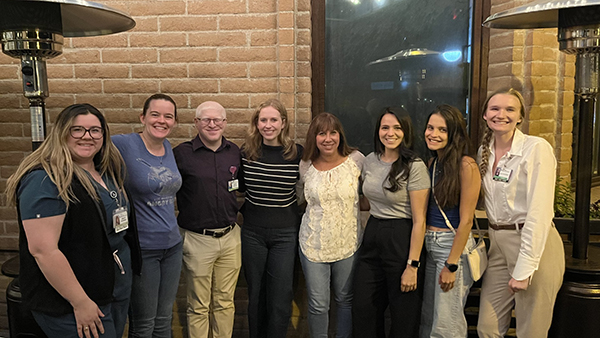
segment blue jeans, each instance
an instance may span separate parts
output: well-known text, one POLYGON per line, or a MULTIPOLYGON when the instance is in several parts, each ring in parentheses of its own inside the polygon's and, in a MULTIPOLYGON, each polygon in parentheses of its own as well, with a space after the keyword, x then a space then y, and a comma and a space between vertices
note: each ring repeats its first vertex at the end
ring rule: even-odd
POLYGON ((158 338, 171 338, 172 309, 178 288, 182 262, 182 241, 180 243, 171 248, 163 250, 142 250, 142 269, 141 276, 133 275, 133 284, 129 314, 129 337, 158 338))
MULTIPOLYGON (((462 254, 458 262, 458 269, 455 273, 455 280, 454 287, 447 292, 443 292, 438 282, 440 274, 449 255, 455 235, 451 232, 427 230, 425 237, 425 244, 427 251, 427 259, 425 273, 425 281, 420 333, 420 338, 437 337, 443 337, 452 338, 467 337, 468 327, 464 313, 464 309, 469 291, 473 283, 470 273, 466 256, 462 254)), ((466 246, 471 247, 475 241, 470 234, 466 246)))
POLYGON ((308 304, 308 319, 310 338, 327 338, 329 321, 330 293, 330 284, 334 291, 334 297, 337 309, 337 320, 336 337, 340 338, 347 337, 352 337, 352 310, 354 262, 355 255, 342 260, 330 263, 318 263, 309 261, 304 255, 300 249, 300 258, 307 288, 308 304))
MULTIPOLYGON (((53 316, 37 311, 32 311, 32 315, 37 323, 48 338, 78 338, 77 325, 75 317, 73 312, 62 316, 53 316)), ((115 331, 115 323, 112 316, 111 303, 103 306, 99 306, 99 308, 104 315, 101 320, 105 333, 102 334, 98 331, 99 338, 118 338, 115 331)), ((92 336, 91 331, 89 336, 92 336)))
POLYGON ((248 287, 248 315, 250 338, 263 337, 275 338, 286 336, 292 309, 294 266, 298 243, 298 228, 292 227, 273 229, 254 226, 244 226, 241 233, 242 249, 242 262, 248 287))

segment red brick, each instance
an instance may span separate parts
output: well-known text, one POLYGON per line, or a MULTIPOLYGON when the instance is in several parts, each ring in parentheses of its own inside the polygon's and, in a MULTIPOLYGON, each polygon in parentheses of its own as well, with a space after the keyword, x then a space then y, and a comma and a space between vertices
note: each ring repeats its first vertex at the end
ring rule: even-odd
POLYGON ((185 64, 171 65, 152 64, 148 65, 132 65, 132 78, 151 78, 155 79, 166 78, 185 78, 187 75, 187 70, 185 64))
MULTIPOLYGON (((20 137, 22 138, 8 137, 2 137, 0 140, 0 151, 12 151, 10 152, 18 151, 22 152, 31 150, 31 139, 20 137)), ((12 174, 12 170, 9 170, 8 167, 2 166, 2 178, 8 178, 12 174), (5 169, 9 176, 4 176, 5 169)), ((10 168, 15 168, 11 166, 10 168)))
POLYGON ((298 12, 296 15, 296 28, 299 29, 310 29, 311 27, 311 21, 310 12, 298 12))
POLYGON ((220 16, 219 27, 220 30, 246 30, 269 29, 274 29, 277 27, 276 22, 276 14, 263 14, 261 15, 237 15, 233 16, 225 15, 221 17, 220 16))
POLYGON ((281 11, 293 11, 294 9, 295 3, 294 5, 295 0, 278 0, 278 10, 281 11))
POLYGON ((127 33, 122 32, 122 33, 113 34, 109 35, 88 37, 82 38, 72 38, 72 46, 75 48, 118 48, 122 48, 127 47, 127 33))
POLYGON ((59 109, 56 115, 63 109, 68 106, 75 103, 75 95, 71 93, 67 93, 63 94, 59 93, 52 93, 50 97, 45 100, 46 104, 46 108, 51 108, 47 111, 48 115, 52 110, 53 107, 59 109))
POLYGON ((311 59, 311 51, 309 46, 298 46, 296 49, 296 59, 299 61, 310 61, 311 59))
MULTIPOLYGON (((168 95, 176 102, 178 113, 179 118, 179 113, 183 110, 188 107, 188 95, 184 94, 175 94, 168 92, 163 91, 161 92, 168 95)), ((146 99, 152 94, 146 94, 138 95, 134 94, 130 95, 131 97, 131 106, 137 111, 138 109, 141 114, 142 108, 146 99)))
MULTIPOLYGON (((279 98, 277 94, 271 93, 261 93, 257 94, 251 94, 250 97, 250 107, 255 108, 267 100, 273 98, 279 98)), ((288 108, 287 105, 286 108, 288 108)), ((284 105, 285 107, 285 102, 284 105)))
POLYGON ((214 48, 180 48, 176 49, 161 49, 160 54, 160 62, 163 63, 196 62, 208 62, 217 60, 217 50, 214 48))
POLYGON ((156 0, 152 1, 127 1, 127 12, 132 16, 166 15, 183 14, 185 13, 186 4, 184 0, 178 1, 165 1, 156 0))
POLYGON ((0 79, 18 79, 20 75, 19 75, 21 70, 19 65, 0 65, 0 79))
POLYGON ((294 13, 281 13, 281 11, 278 15, 278 28, 294 28, 294 13))
POLYGON ((296 92, 295 89, 295 83, 294 78, 279 78, 279 91, 282 93, 292 93, 296 92))
POLYGON ((134 109, 104 109, 103 112, 106 118, 106 120, 112 123, 131 123, 136 125, 140 124, 139 115, 140 112, 134 109))
POLYGON ((229 0, 225 1, 221 0, 212 0, 192 1, 192 0, 188 2, 188 13, 192 15, 199 14, 229 14, 246 13, 246 0, 229 0))
MULTIPOLYGON (((15 108, 20 108, 22 107, 21 103, 21 99, 20 97, 15 95, 16 94, 0 94, 0 103, 1 101, 0 109, 15 108)), ((0 86, 0 90, 2 88, 1 84, 0 86)), ((2 92, 1 90, 0 93, 2 92)))
POLYGON ((310 62, 297 62, 296 65, 296 72, 298 77, 310 77, 312 73, 310 62))
POLYGON ((310 11, 311 9, 311 1, 309 0, 297 0, 297 10, 300 11, 310 11))
POLYGON ((249 74, 251 78, 268 77, 273 77, 277 76, 277 62, 269 62, 267 63, 250 63, 249 68, 249 74))
POLYGON ((105 108, 126 108, 130 107, 130 99, 129 95, 123 94, 76 94, 75 97, 77 103, 88 103, 101 110, 105 108))
POLYGON ((159 86, 158 88, 159 81, 153 80, 140 80, 118 79, 109 79, 104 81, 104 93, 142 93, 157 93, 159 86))
POLYGON ((290 77, 294 76, 295 72, 295 63, 292 61, 281 61, 283 62, 279 62, 279 75, 283 77, 290 77))
POLYGON ((130 37, 130 43, 131 47, 169 47, 186 46, 186 37, 184 33, 180 32, 178 33, 146 33, 132 34, 130 37))
POLYGON ((134 49, 106 49, 102 50, 102 61, 105 63, 154 63, 158 61, 158 51, 153 48, 136 48, 134 49))
POLYGON ((80 93, 100 93, 102 89, 102 84, 101 80, 97 79, 84 79, 86 80, 78 79, 49 79, 49 87, 51 92, 56 93, 71 93, 75 90, 80 93))
POLYGON ((277 93, 277 83, 276 79, 222 79, 220 89, 221 87, 221 92, 228 93, 277 93))
POLYGON ((0 64, 19 64, 20 66, 20 59, 11 57, 2 53, 0 53, 0 64))
POLYGON ((251 33, 250 46, 272 46, 277 44, 277 32, 274 30, 270 30, 268 31, 257 31, 251 33))
POLYGON ((189 32, 188 35, 189 46, 241 46, 246 44, 246 33, 242 32, 189 32))
POLYGON ((250 13, 273 13, 277 11, 277 0, 248 0, 248 8, 250 13))
MULTIPOLYGON (((89 63, 100 63, 100 51, 92 49, 65 49, 61 55, 55 58, 48 60, 47 64, 60 63, 66 64, 89 63)), ((124 51, 121 48, 120 51, 124 51)))
POLYGON ((191 94, 190 97, 191 103, 191 107, 195 109, 197 106, 206 101, 215 101, 220 103, 228 112, 228 119, 229 117, 229 109, 234 108, 248 108, 249 104, 249 99, 247 94, 191 94))
POLYGON ((153 32, 158 31, 158 18, 156 17, 137 17, 135 18, 136 24, 135 28, 130 32, 153 32))
POLYGON ((15 80, 17 79, 13 80, 7 81, 9 80, 0 81, 0 93, 5 94, 11 93, 20 94, 22 95, 23 89, 23 85, 21 80, 15 80))
POLYGON ((247 77, 247 67, 245 63, 197 63, 193 64, 189 64, 189 78, 224 78, 231 77, 229 78, 243 77, 247 77))
POLYGON ((121 64, 116 65, 114 64, 107 64, 93 65, 75 65, 75 78, 101 78, 105 79, 116 78, 125 78, 129 77, 129 66, 121 64))
POLYGON ((297 91, 300 92, 304 92, 308 93, 312 92, 312 87, 311 78, 305 77, 301 77, 303 78, 298 78, 296 79, 297 83, 297 91))
POLYGON ((128 134, 134 132, 134 125, 130 124, 119 124, 109 123, 113 121, 108 121, 111 135, 126 134, 128 134))
POLYGON ((293 46, 280 46, 279 49, 279 60, 284 61, 291 61, 295 60, 295 47, 293 46))
POLYGON ((73 65, 65 65, 51 64, 53 65, 48 65, 47 70, 47 74, 48 78, 74 78, 74 74, 73 65))
POLYGON ((311 30, 295 30, 296 34, 296 44, 299 45, 310 45, 312 40, 311 34, 311 30))
POLYGON ((183 32, 200 31, 217 30, 217 17, 213 16, 179 16, 175 17, 159 17, 159 26, 161 31, 179 31, 183 32))
MULTIPOLYGON (((9 136, 14 137, 20 137, 24 136, 23 133, 23 124, 21 123, 10 123, 2 122, 4 123, 0 123, 0 137, 5 137, 9 136)), ((6 162, 0 161, 3 165, 7 164, 6 162)))
POLYGON ((276 47, 253 47, 245 48, 225 47, 220 49, 219 54, 219 60, 222 62, 238 62, 257 61, 276 60, 276 47))
POLYGON ((218 84, 217 80, 191 79, 166 79, 161 81, 161 91, 167 93, 214 93, 218 92, 218 84))

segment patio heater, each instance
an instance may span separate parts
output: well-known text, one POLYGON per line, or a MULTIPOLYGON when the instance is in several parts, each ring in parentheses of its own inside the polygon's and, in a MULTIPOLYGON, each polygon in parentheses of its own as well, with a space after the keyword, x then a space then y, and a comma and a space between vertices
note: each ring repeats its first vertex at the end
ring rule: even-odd
POLYGON ((525 29, 558 27, 558 35, 559 49, 563 52, 576 55, 576 73, 575 92, 579 109, 575 114, 578 118, 575 218, 572 236, 573 249, 571 258, 568 254, 563 286, 558 295, 550 337, 567 337, 571 336, 588 337, 596 336, 600 329, 600 322, 590 315, 596 316, 600 309, 600 250, 593 246, 589 247, 589 217, 592 165, 593 123, 594 103, 598 94, 600 63, 600 0, 548 0, 531 2, 525 5, 495 14, 486 19, 483 25, 492 28, 525 29))
POLYGON ((32 149, 36 150, 45 138, 46 130, 45 98, 49 97, 48 83, 46 67, 46 60, 62 54, 63 37, 79 37, 105 35, 129 30, 135 26, 135 21, 125 13, 100 4, 81 0, 21 0, 17 1, 2 1, 0 13, 0 28, 3 53, 10 56, 21 60, 21 69, 24 95, 29 101, 31 120, 32 149))

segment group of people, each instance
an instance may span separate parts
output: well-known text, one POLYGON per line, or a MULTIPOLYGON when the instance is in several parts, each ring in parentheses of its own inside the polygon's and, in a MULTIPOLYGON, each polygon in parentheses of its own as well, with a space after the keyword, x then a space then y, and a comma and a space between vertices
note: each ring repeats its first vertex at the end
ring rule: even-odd
POLYGON ((414 132, 409 115, 403 108, 385 108, 374 131, 374 151, 366 157, 348 144, 341 122, 332 114, 321 113, 310 122, 304 147, 293 141, 287 111, 280 101, 271 98, 258 106, 252 116, 246 140, 240 148, 222 135, 228 123, 225 108, 212 100, 198 106, 194 120, 198 136, 173 148, 167 139, 178 121, 175 100, 159 93, 147 98, 140 116, 142 132, 111 136, 103 113, 87 103, 69 106, 59 114, 53 130, 39 148, 26 158, 7 182, 7 200, 17 205, 20 230, 21 281, 22 300, 48 337, 122 337, 129 318, 129 337, 171 337, 172 310, 183 266, 187 287, 187 325, 189 337, 232 337, 234 316, 234 292, 242 265, 248 286, 248 316, 250 337, 286 337, 292 311, 294 264, 298 255, 306 281, 309 337, 328 337, 331 288, 337 309, 336 337, 386 337, 384 310, 391 312, 389 337, 466 337, 468 328, 463 309, 473 282, 464 250, 474 244, 471 228, 477 201, 483 200, 489 220, 489 265, 483 278, 478 326, 479 337, 503 337, 509 326, 514 306, 518 337, 545 337, 550 326, 553 306, 564 273, 564 255, 561 239, 553 225, 553 185, 557 167, 552 148, 544 139, 523 134, 517 127, 525 118, 522 94, 512 89, 493 93, 486 102, 482 114, 486 129, 478 154, 472 149, 463 115, 457 108, 441 104, 428 117, 424 136, 430 157, 424 161, 413 151, 414 132), (361 209, 371 212, 366 226, 361 225, 361 209), (237 201, 238 191, 246 194, 241 209, 237 201), (239 211, 243 216, 243 227, 237 224, 239 211))

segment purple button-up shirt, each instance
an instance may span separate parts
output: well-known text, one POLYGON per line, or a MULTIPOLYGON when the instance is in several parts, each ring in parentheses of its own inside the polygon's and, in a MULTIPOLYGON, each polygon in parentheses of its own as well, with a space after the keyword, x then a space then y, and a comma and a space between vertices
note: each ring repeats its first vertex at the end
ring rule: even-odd
POLYGON ((190 231, 200 232, 204 229, 214 229, 226 227, 237 220, 238 204, 235 191, 228 191, 228 182, 233 179, 237 179, 240 167, 240 151, 238 146, 223 137, 221 146, 215 151, 206 147, 198 136, 190 141, 178 145, 173 151, 182 180, 182 186, 176 195, 179 212, 178 219, 179 226, 190 231))

